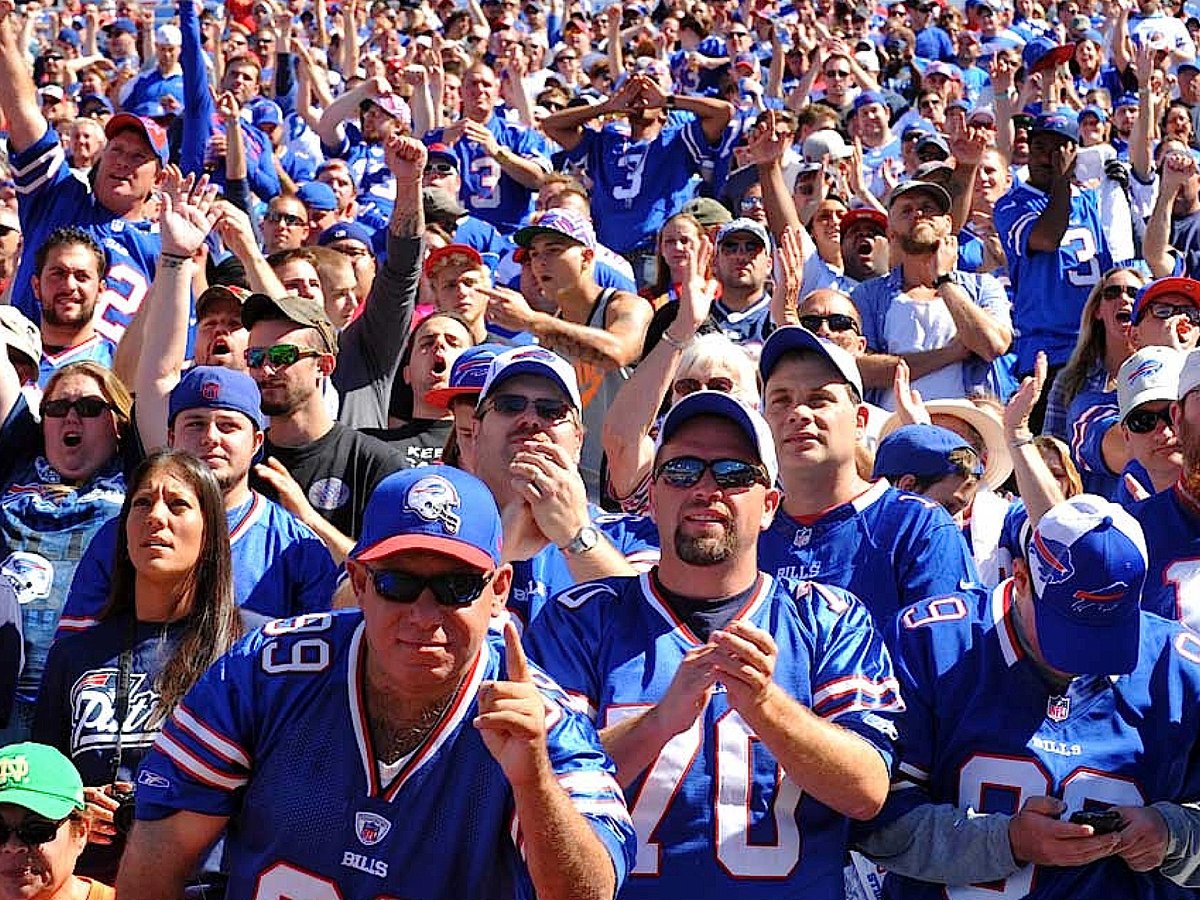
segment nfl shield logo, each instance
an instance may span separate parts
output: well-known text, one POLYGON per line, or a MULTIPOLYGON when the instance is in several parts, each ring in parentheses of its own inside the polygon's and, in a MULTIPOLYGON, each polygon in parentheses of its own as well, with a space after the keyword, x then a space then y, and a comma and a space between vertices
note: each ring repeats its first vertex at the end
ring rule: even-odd
POLYGON ((810 542, 812 534, 812 529, 808 527, 800 527, 796 532, 794 539, 794 547, 801 548, 808 546, 810 542))
POLYGON ((357 812, 355 821, 357 837, 364 846, 374 846, 384 839, 391 827, 391 823, 381 816, 370 812, 357 812))
POLYGON ((1070 701, 1068 696, 1052 696, 1048 699, 1047 706, 1047 716, 1051 721, 1058 722, 1064 721, 1069 717, 1070 709, 1070 701))

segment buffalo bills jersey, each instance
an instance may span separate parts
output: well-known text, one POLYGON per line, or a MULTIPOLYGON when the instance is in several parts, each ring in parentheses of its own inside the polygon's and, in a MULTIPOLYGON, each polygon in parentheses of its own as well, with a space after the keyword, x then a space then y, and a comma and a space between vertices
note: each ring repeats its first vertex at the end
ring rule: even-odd
MULTIPOLYGON (((507 677, 500 637, 486 639, 437 725, 385 783, 372 747, 364 696, 365 624, 358 610, 273 621, 243 640, 202 677, 165 725, 138 776, 137 818, 155 821, 180 810, 232 818, 226 837, 227 900, 254 900, 327 896, 355 900, 381 898, 533 898, 532 884, 522 862, 522 824, 515 819, 512 790, 473 724, 481 681, 507 677)), ((611 764, 586 718, 569 708, 567 696, 539 671, 536 676, 547 704, 548 752, 559 783, 607 849, 620 885, 633 857, 633 829, 611 764)))
MULTIPOLYGON (((1085 676, 1074 679, 1061 697, 1049 688, 1018 639, 1013 619, 1012 581, 1006 581, 989 594, 978 592, 926 600, 905 609, 895 624, 896 667, 907 709, 900 720, 901 739, 896 779, 879 822, 885 824, 924 803, 947 804, 981 813, 1015 814, 1029 797, 1045 795, 1060 798, 1067 806, 1063 819, 1078 810, 1200 800, 1200 768, 1194 762, 1200 728, 1200 638, 1177 624, 1143 611, 1138 666, 1132 674, 1116 676, 1085 676)), ((1002 883, 948 888, 888 874, 883 896, 900 900, 969 900, 1028 896, 1037 900, 1093 898, 1169 898, 1194 896, 1157 873, 1134 873, 1121 858, 1110 857, 1087 866, 1057 868, 1026 866, 1002 883)))
POLYGON ((1013 320, 1021 324, 1015 340, 1019 375, 1032 373, 1037 350, 1045 350, 1050 366, 1061 366, 1067 361, 1078 337, 1081 312, 1090 291, 1113 263, 1095 195, 1092 191, 1073 188, 1068 226, 1055 252, 1032 252, 1028 245, 1030 234, 1049 205, 1049 195, 1025 183, 1018 183, 994 205, 993 219, 1008 260, 1013 302, 1013 320))
POLYGON ((115 342, 95 332, 91 337, 73 346, 60 349, 53 353, 44 349, 39 365, 38 386, 44 389, 52 375, 58 370, 72 363, 84 361, 94 361, 106 368, 111 368, 116 348, 115 342))
POLYGON ((1120 420, 1115 390, 1109 391, 1084 391, 1075 398, 1067 414, 1072 458, 1079 469, 1085 491, 1110 499, 1115 499, 1119 477, 1109 469, 1103 458, 1103 441, 1110 428, 1116 427, 1120 420))
POLYGON ((327 157, 342 158, 347 164, 358 190, 356 200, 364 212, 371 212, 377 222, 380 218, 385 225, 395 205, 396 189, 395 177, 387 166, 382 142, 366 142, 357 124, 345 123, 343 140, 335 147, 323 147, 327 157))
POLYGON ((68 485, 40 452, 41 433, 22 397, 0 431, 0 447, 4 447, 9 458, 0 463, 0 577, 5 577, 14 585, 21 608, 26 663, 18 684, 18 701, 33 703, 73 574, 91 537, 102 524, 119 512, 125 495, 125 480, 119 458, 112 459, 82 485, 68 485))
MULTIPOLYGON (((251 499, 226 513, 229 530, 235 601, 242 607, 270 618, 286 618, 329 609, 337 580, 337 569, 326 547, 310 529, 281 506, 253 491, 251 499)), ((59 634, 81 631, 93 626, 107 601, 116 548, 119 519, 113 518, 97 530, 75 572, 59 624, 59 634)))
POLYGON ((1200 506, 1189 499, 1178 484, 1126 508, 1142 526, 1148 551, 1149 563, 1142 598, 1142 609, 1179 622, 1200 633, 1200 506))
MULTIPOLYGON (((449 148, 457 158, 461 179, 460 200, 470 213, 490 223, 505 235, 511 234, 528 218, 533 209, 533 192, 504 172, 496 159, 486 153, 481 145, 462 138, 449 148)), ((551 170, 549 143, 539 132, 504 120, 500 115, 492 115, 485 126, 496 138, 500 145, 525 160, 535 162, 547 173, 551 170)), ((443 129, 438 129, 426 135, 426 144, 444 142, 443 129)))
MULTIPOLYGON (((841 900, 848 819, 802 793, 718 687, 698 720, 685 732, 674 737, 626 793, 638 838, 637 859, 621 900, 652 898, 761 898, 804 897, 813 900, 841 900)), ((605 579, 580 585, 557 596, 524 635, 531 656, 605 728, 648 709, 662 699, 686 654, 703 643, 660 595, 650 573, 637 577, 605 579)), ((845 592, 804 582, 777 581, 764 573, 736 617, 767 631, 780 649, 773 679, 791 696, 817 714, 855 732, 877 748, 890 767, 894 729, 891 719, 901 705, 888 654, 864 607, 845 592)))
MULTIPOLYGON (((540 614, 550 598, 576 583, 563 552, 550 544, 531 559, 513 563, 513 583, 507 605, 509 612, 515 615, 521 627, 525 626, 540 614)), ((592 523, 613 545, 635 569, 644 570, 657 563, 659 558, 659 539, 657 527, 651 519, 642 516, 602 513, 599 507, 589 504, 592 523)))
POLYGON ((796 520, 778 510, 770 527, 759 537, 759 568, 781 577, 809 579, 848 590, 865 604, 882 630, 898 610, 914 601, 966 589, 979 583, 978 571, 957 525, 940 505, 919 496, 892 488, 882 478, 862 495, 813 519, 796 520))
MULTIPOLYGON (((119 340, 148 292, 161 248, 161 240, 156 225, 146 221, 134 222, 120 218, 101 205, 88 186, 73 176, 66 162, 63 149, 54 130, 49 127, 43 137, 21 152, 9 152, 19 200, 19 214, 25 247, 39 248, 56 228, 76 226, 88 232, 104 247, 108 257, 105 288, 97 302, 94 321, 97 332, 115 342, 119 340)), ((35 262, 34 253, 24 253, 13 281, 11 303, 35 323, 41 322, 40 305, 33 295, 31 285, 35 262)))
POLYGON ((654 140, 632 140, 626 123, 609 124, 598 130, 584 129, 579 146, 565 155, 568 162, 584 162, 594 186, 592 193, 593 217, 600 242, 623 254, 640 248, 651 247, 665 222, 691 198, 702 168, 715 160, 721 148, 709 144, 698 117, 670 119, 654 140))

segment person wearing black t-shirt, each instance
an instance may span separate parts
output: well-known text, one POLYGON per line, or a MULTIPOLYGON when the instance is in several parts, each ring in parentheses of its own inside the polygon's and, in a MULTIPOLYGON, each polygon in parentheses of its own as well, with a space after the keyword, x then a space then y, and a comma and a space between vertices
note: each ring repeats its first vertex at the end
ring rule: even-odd
POLYGON ((250 333, 246 354, 249 371, 259 386, 262 411, 272 419, 264 446, 264 463, 255 467, 251 487, 278 501, 317 533, 338 561, 347 555, 361 529, 363 510, 372 491, 385 476, 404 467, 403 457, 387 444, 333 421, 325 405, 321 389, 336 367, 337 336, 320 303, 291 293, 275 299, 260 294, 252 296, 243 307, 242 318, 250 333))

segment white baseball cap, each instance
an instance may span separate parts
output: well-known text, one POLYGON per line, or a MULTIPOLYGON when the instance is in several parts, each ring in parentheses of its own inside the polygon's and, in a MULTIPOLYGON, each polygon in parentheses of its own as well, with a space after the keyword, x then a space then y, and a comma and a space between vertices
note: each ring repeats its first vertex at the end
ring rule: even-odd
POLYGON ((548 379, 560 388, 577 410, 583 410, 575 370, 567 360, 548 349, 539 346, 516 347, 498 355, 491 362, 478 399, 477 407, 481 407, 500 383, 518 375, 532 375, 548 379))
POLYGON ((813 132, 804 140, 803 151, 804 159, 809 162, 823 162, 826 155, 835 160, 846 159, 853 155, 853 151, 839 132, 832 129, 822 129, 813 132))
POLYGON ((1177 399, 1181 401, 1190 392, 1200 386, 1200 350, 1192 350, 1186 355, 1179 376, 1177 399))
POLYGON ((1163 346, 1148 346, 1131 355, 1121 366, 1117 376, 1117 396, 1120 416, 1123 420, 1140 405, 1147 402, 1164 400, 1173 401, 1178 399, 1181 373, 1186 355, 1174 348, 1163 346))

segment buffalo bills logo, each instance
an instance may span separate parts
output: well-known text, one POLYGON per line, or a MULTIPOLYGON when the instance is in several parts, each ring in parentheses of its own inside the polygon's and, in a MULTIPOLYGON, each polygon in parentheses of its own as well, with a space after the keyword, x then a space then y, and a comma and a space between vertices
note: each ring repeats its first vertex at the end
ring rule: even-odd
POLYGON ((422 519, 431 523, 440 523, 448 534, 457 534, 461 525, 461 518, 458 512, 461 505, 461 501, 457 491, 451 482, 439 475, 432 475, 420 479, 410 488, 405 499, 405 509, 414 512, 422 519))
POLYGON ((1037 564, 1036 574, 1044 584, 1061 584, 1074 575, 1074 571, 1069 547, 1059 542, 1045 537, 1039 532, 1035 531, 1033 538, 1035 554, 1031 560, 1037 564))
POLYGON ((1161 371, 1163 367, 1161 362, 1156 359, 1147 359, 1141 363, 1127 375, 1127 383, 1132 384, 1138 380, 1143 378, 1147 378, 1161 371))
POLYGON ((0 576, 7 578, 15 591, 19 604, 24 605, 50 597, 54 579, 54 567, 48 560, 37 554, 21 551, 17 551, 10 554, 0 565, 0 576))
POLYGON ((1118 581, 1096 590, 1088 590, 1080 589, 1073 592, 1070 608, 1075 615, 1086 616, 1096 619, 1104 619, 1115 613, 1119 606, 1119 602, 1129 593, 1131 587, 1127 582, 1118 581))
POLYGON ((200 392, 203 399, 210 402, 214 402, 219 399, 220 391, 220 383, 214 380, 212 381, 207 381, 202 384, 200 392))
POLYGON ((357 812, 355 819, 355 830, 359 841, 366 846, 373 846, 381 842, 389 832, 391 827, 391 822, 379 815, 369 812, 357 812))

